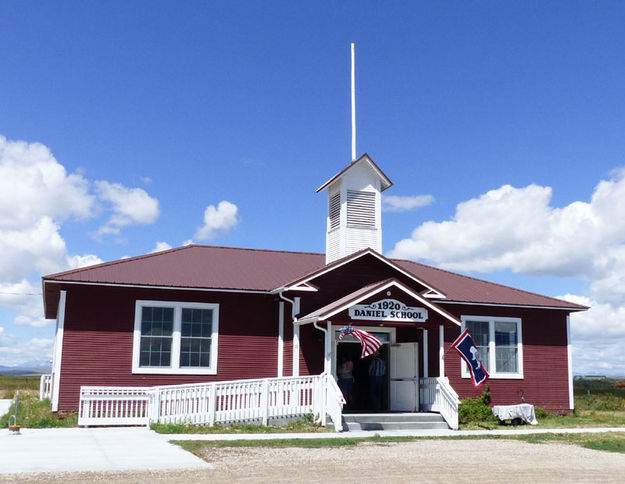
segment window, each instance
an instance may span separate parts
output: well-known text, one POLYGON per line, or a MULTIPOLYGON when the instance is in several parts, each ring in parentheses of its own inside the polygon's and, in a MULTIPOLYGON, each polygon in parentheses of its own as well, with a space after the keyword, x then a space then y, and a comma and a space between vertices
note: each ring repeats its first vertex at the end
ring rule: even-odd
POLYGON ((154 373, 163 374, 167 373, 186 374, 216 374, 217 364, 218 304, 157 301, 137 301, 136 305, 132 369, 133 373, 154 373))
MULTIPOLYGON (((462 330, 468 329, 475 342, 485 367, 492 378, 523 378, 523 365, 521 323, 520 318, 514 318, 462 316, 462 330)), ((468 379, 469 373, 466 364, 462 362, 462 376, 468 379)))

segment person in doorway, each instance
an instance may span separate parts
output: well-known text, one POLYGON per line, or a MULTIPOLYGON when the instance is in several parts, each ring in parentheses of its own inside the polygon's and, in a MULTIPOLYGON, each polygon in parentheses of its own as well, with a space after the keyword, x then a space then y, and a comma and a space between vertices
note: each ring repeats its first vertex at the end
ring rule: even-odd
POLYGON ((379 411, 382 407, 382 393, 384 377, 386 370, 386 364, 380 355, 379 351, 375 351, 369 365, 369 391, 372 404, 375 411, 379 411))
POLYGON ((337 370, 338 378, 338 385, 341 390, 346 401, 346 406, 350 409, 352 402, 352 391, 354 379, 353 376, 353 362, 346 357, 344 355, 341 359, 341 362, 337 370))

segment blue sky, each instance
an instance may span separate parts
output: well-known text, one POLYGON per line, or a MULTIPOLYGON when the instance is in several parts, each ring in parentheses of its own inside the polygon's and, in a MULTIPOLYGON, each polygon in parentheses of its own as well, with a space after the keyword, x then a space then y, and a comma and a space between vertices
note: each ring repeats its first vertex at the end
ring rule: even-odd
POLYGON ((574 321, 575 372, 625 374, 625 358, 619 348, 625 336, 625 220, 624 154, 625 148, 625 6, 620 2, 105 2, 4 2, 0 3, 0 137, 0 189, 0 322, 0 366, 47 359, 54 327, 40 319, 40 298, 18 294, 39 291, 40 274, 99 260, 108 260, 151 252, 159 241, 175 247, 189 241, 221 245, 324 252, 326 199, 313 191, 350 161, 349 43, 356 42, 358 153, 368 152, 396 184, 386 194, 407 197, 431 195, 434 202, 416 209, 383 213, 384 251, 545 294, 593 304, 596 308, 574 321))

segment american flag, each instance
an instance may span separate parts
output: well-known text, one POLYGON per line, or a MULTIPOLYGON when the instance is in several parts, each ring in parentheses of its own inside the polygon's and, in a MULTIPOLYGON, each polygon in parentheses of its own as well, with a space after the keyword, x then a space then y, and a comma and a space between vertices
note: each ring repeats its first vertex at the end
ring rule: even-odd
POLYGON ((361 359, 366 357, 372 354, 381 346, 382 342, 376 337, 364 331, 354 328, 350 326, 346 326, 341 329, 339 337, 339 341, 342 340, 345 335, 351 335, 361 341, 362 350, 361 359))

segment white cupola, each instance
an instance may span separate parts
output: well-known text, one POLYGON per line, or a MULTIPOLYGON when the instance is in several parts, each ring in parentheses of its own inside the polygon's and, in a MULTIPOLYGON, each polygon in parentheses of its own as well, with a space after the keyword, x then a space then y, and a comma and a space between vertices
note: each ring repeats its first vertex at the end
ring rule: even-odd
POLYGON ((371 248, 380 253, 382 252, 381 201, 381 192, 392 186, 392 182, 380 169, 366 153, 354 161, 324 184, 318 189, 317 193, 327 189, 328 197, 328 204, 326 246, 326 264, 366 248, 371 248))

